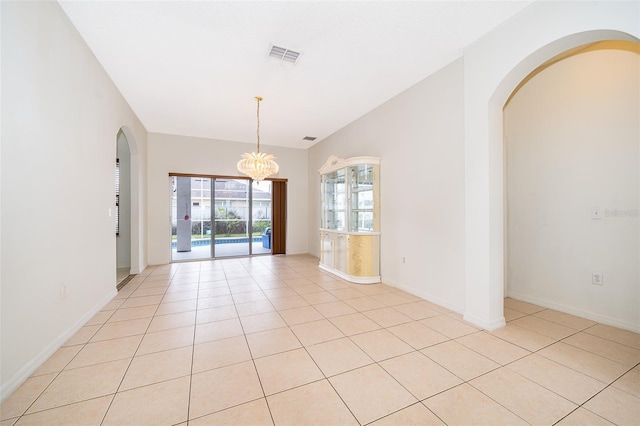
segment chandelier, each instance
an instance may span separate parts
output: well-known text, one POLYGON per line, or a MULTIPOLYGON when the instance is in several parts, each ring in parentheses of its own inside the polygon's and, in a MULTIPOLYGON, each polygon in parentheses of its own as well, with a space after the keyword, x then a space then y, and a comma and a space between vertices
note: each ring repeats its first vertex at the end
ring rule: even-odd
POLYGON ((257 152, 246 153, 242 154, 242 159, 237 164, 238 171, 251 177, 251 179, 258 181, 262 180, 271 175, 279 172, 279 165, 274 161, 275 157, 270 154, 265 154, 260 152, 260 103, 263 99, 262 97, 256 96, 257 104, 257 152))

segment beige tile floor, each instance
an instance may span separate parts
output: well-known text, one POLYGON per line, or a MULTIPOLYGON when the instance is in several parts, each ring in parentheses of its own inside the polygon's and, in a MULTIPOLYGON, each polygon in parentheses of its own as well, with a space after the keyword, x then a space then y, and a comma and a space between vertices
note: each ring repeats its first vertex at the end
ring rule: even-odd
POLYGON ((319 270, 316 258, 307 255, 205 261, 151 267, 130 281, 119 294, 28 379, 22 386, 2 403, 0 425, 227 425, 365 425, 472 425, 526 424, 541 425, 640 425, 640 335, 512 299, 505 299, 506 328, 485 333, 462 320, 460 315, 383 284, 354 285, 319 270))

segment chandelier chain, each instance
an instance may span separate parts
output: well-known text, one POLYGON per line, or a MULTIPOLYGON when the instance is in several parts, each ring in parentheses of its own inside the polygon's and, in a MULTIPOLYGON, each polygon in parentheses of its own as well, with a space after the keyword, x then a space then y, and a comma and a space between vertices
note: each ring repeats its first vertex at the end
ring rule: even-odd
POLYGON ((264 98, 257 96, 255 98, 257 101, 257 153, 260 153, 260 101, 264 98))
POLYGON ((260 102, 264 98, 257 96, 254 98, 258 101, 256 114, 257 116, 257 152, 245 153, 241 156, 241 160, 237 164, 238 171, 249 176, 253 180, 258 181, 262 180, 271 175, 277 174, 279 171, 279 165, 274 161, 275 157, 270 154, 264 154, 260 152, 260 102))

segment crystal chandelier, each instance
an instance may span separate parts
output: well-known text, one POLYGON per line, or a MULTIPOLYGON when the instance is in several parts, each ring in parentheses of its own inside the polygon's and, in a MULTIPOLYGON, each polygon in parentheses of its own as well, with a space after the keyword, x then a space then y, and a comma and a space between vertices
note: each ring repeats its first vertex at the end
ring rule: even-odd
POLYGON ((275 156, 268 154, 260 153, 260 103, 263 99, 262 97, 256 96, 257 104, 257 152, 244 153, 241 160, 237 164, 238 171, 251 177, 251 179, 258 181, 262 180, 271 175, 278 173, 279 167, 275 160, 275 156))

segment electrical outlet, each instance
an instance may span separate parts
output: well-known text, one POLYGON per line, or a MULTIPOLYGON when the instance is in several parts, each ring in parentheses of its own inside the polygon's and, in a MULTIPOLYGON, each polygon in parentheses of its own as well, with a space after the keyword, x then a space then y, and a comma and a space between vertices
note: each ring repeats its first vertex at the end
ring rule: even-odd
POLYGON ((64 300, 66 298, 66 294, 67 290, 66 286, 63 282, 62 284, 60 284, 59 296, 60 300, 64 300))
POLYGON ((592 272, 592 284, 602 286, 603 284, 603 276, 602 272, 592 272))
POLYGON ((405 264, 406 264, 406 257, 402 257, 402 263, 405 264))
POLYGON ((603 218, 604 214, 604 209, 600 207, 593 207, 592 209, 592 213, 591 218, 596 220, 600 220, 603 218))

